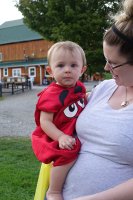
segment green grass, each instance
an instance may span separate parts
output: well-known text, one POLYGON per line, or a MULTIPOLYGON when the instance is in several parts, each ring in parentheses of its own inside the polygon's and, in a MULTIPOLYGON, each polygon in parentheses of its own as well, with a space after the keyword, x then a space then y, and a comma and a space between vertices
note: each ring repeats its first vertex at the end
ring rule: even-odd
POLYGON ((35 191, 39 172, 40 168, 40 164, 35 157, 32 151, 31 144, 31 142, 29 138, 19 137, 0 137, 0 199, 3 200, 33 200, 34 198, 35 191))

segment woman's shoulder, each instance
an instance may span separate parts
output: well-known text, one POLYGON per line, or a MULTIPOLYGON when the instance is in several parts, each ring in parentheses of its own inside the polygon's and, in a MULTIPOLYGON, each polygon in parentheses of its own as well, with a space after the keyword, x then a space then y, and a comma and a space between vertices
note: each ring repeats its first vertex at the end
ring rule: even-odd
POLYGON ((102 89, 103 88, 111 88, 115 86, 116 86, 115 80, 113 79, 108 79, 110 80, 105 80, 98 84, 97 87, 97 88, 101 89, 100 88, 102 89))
POLYGON ((114 79, 109 79, 111 80, 105 80, 98 84, 92 91, 90 95, 89 99, 93 99, 97 97, 99 99, 100 97, 100 99, 109 95, 114 91, 117 86, 114 79))
POLYGON ((110 80, 105 80, 100 83, 95 87, 94 91, 96 92, 100 92, 105 91, 103 92, 108 91, 109 91, 116 87, 116 84, 114 79, 108 79, 110 80))

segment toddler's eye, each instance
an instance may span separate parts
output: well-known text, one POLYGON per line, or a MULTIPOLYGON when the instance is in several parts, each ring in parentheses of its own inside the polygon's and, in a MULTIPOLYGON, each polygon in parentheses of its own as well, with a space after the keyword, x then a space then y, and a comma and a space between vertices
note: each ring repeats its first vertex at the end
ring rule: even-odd
POLYGON ((62 64, 58 64, 58 67, 61 68, 65 65, 62 64))
POLYGON ((76 67, 76 64, 72 64, 71 66, 72 68, 76 67))

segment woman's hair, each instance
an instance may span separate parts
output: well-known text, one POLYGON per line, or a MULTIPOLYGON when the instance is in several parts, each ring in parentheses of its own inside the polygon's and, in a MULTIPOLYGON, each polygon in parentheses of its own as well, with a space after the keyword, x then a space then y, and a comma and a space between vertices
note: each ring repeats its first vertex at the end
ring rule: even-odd
POLYGON ((121 54, 127 58, 127 59, 132 61, 133 51, 133 0, 124 0, 122 4, 122 10, 119 12, 113 17, 114 23, 104 34, 103 41, 104 41, 109 45, 115 45, 120 47, 119 52, 121 54))
POLYGON ((62 42, 58 42, 53 45, 52 46, 48 51, 47 57, 49 66, 50 64, 51 58, 53 54, 54 53, 59 49, 61 49, 68 50, 72 53, 76 51, 80 53, 83 61, 83 66, 86 66, 86 57, 84 51, 78 44, 71 41, 60 41, 62 42))

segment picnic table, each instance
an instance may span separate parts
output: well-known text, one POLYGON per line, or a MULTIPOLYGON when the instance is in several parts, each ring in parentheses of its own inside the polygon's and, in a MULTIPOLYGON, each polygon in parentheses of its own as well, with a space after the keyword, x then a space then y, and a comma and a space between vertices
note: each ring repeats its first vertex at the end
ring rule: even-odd
POLYGON ((24 89, 31 89, 31 80, 29 79, 24 78, 26 77, 7 77, 7 78, 3 80, 0 84, 0 95, 1 97, 3 93, 11 93, 12 95, 17 92, 20 91, 24 92, 24 89))

